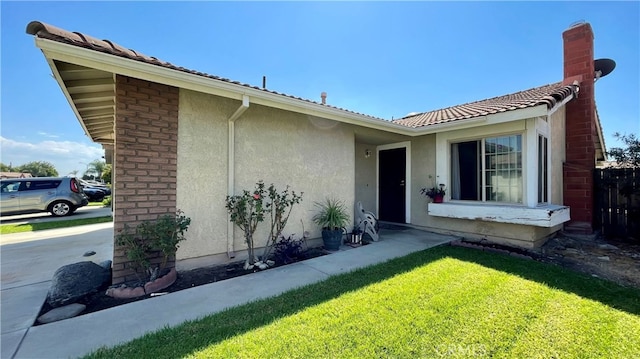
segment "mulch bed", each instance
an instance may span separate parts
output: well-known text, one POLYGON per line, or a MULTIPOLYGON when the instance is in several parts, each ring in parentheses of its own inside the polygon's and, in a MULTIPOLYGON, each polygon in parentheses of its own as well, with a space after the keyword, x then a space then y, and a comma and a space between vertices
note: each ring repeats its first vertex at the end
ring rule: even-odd
MULTIPOLYGON (((244 261, 238 261, 229 264, 214 266, 179 272, 176 282, 164 290, 160 293, 171 293, 232 278, 249 274, 260 271, 259 269, 244 270, 244 261)), ((117 306, 150 298, 152 294, 145 295, 140 297, 128 299, 123 299, 113 298, 105 294, 106 290, 109 286, 105 286, 93 294, 88 296, 77 302, 86 305, 86 309, 79 315, 83 315, 117 306)), ((325 255, 332 253, 321 248, 310 248, 306 250, 292 262, 288 263, 277 263, 272 267, 267 270, 289 264, 325 255)), ((46 301, 42 307, 38 317, 53 309, 46 301)))

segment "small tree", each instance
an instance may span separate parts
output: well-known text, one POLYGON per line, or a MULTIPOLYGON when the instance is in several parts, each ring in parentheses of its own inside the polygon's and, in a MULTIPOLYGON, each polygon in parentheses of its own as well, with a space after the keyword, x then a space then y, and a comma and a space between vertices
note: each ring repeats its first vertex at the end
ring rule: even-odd
POLYGON ((616 147, 609 149, 611 150, 606 153, 615 160, 618 167, 640 167, 640 139, 634 134, 627 135, 618 133, 614 133, 614 137, 622 142, 627 147, 616 147))
POLYGON ((288 186, 280 193, 272 183, 266 190, 263 181, 258 181, 253 192, 244 190, 242 195, 227 196, 226 201, 226 208, 230 215, 230 220, 244 232, 244 236, 248 249, 248 258, 246 264, 247 269, 259 261, 255 254, 255 242, 253 236, 259 223, 265 220, 265 214, 269 213, 269 217, 271 221, 269 236, 262 257, 262 262, 266 262, 274 246, 279 238, 286 225, 294 205, 298 203, 302 200, 302 193, 298 194, 294 191, 290 191, 288 186))
POLYGON ((246 267, 254 265, 257 260, 254 251, 254 244, 253 235, 255 232, 258 224, 264 220, 264 216, 267 210, 263 202, 266 194, 264 182, 258 181, 253 192, 244 189, 242 195, 226 196, 226 207, 230 216, 230 220, 244 232, 244 238, 248 248, 248 258, 246 263, 246 267))

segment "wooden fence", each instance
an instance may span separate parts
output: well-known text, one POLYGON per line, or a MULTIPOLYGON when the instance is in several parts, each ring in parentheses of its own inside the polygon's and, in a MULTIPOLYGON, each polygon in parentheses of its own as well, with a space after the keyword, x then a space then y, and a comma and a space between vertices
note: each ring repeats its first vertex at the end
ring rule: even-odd
POLYGON ((595 193, 594 200, 594 228, 601 231, 605 237, 636 242, 640 244, 640 168, 607 168, 594 170, 594 178, 595 193))

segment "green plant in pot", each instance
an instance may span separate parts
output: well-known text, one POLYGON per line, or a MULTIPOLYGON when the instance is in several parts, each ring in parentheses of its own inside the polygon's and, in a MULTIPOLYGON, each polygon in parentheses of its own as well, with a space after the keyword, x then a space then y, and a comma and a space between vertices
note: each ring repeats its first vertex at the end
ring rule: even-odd
POLYGON ((314 222, 322 228, 322 235, 324 248, 327 250, 338 250, 342 240, 343 229, 348 223, 350 219, 345 206, 340 200, 328 198, 323 202, 316 202, 315 204, 318 208, 318 213, 312 218, 314 222))

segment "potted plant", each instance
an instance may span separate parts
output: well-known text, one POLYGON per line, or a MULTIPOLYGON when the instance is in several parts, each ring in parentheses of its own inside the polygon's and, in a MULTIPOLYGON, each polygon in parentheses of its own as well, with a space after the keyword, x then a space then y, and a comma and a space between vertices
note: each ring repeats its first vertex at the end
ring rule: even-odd
POLYGON ((429 175, 429 178, 432 179, 432 187, 426 187, 422 188, 420 193, 433 199, 433 203, 442 203, 443 199, 446 194, 445 184, 438 184, 437 186, 431 175, 429 175))
POLYGON ((327 250, 338 250, 342 240, 343 229, 348 223, 350 218, 344 205, 341 201, 327 198, 324 202, 316 202, 315 204, 318 208, 318 213, 312 218, 314 222, 322 228, 322 235, 324 247, 327 250))

